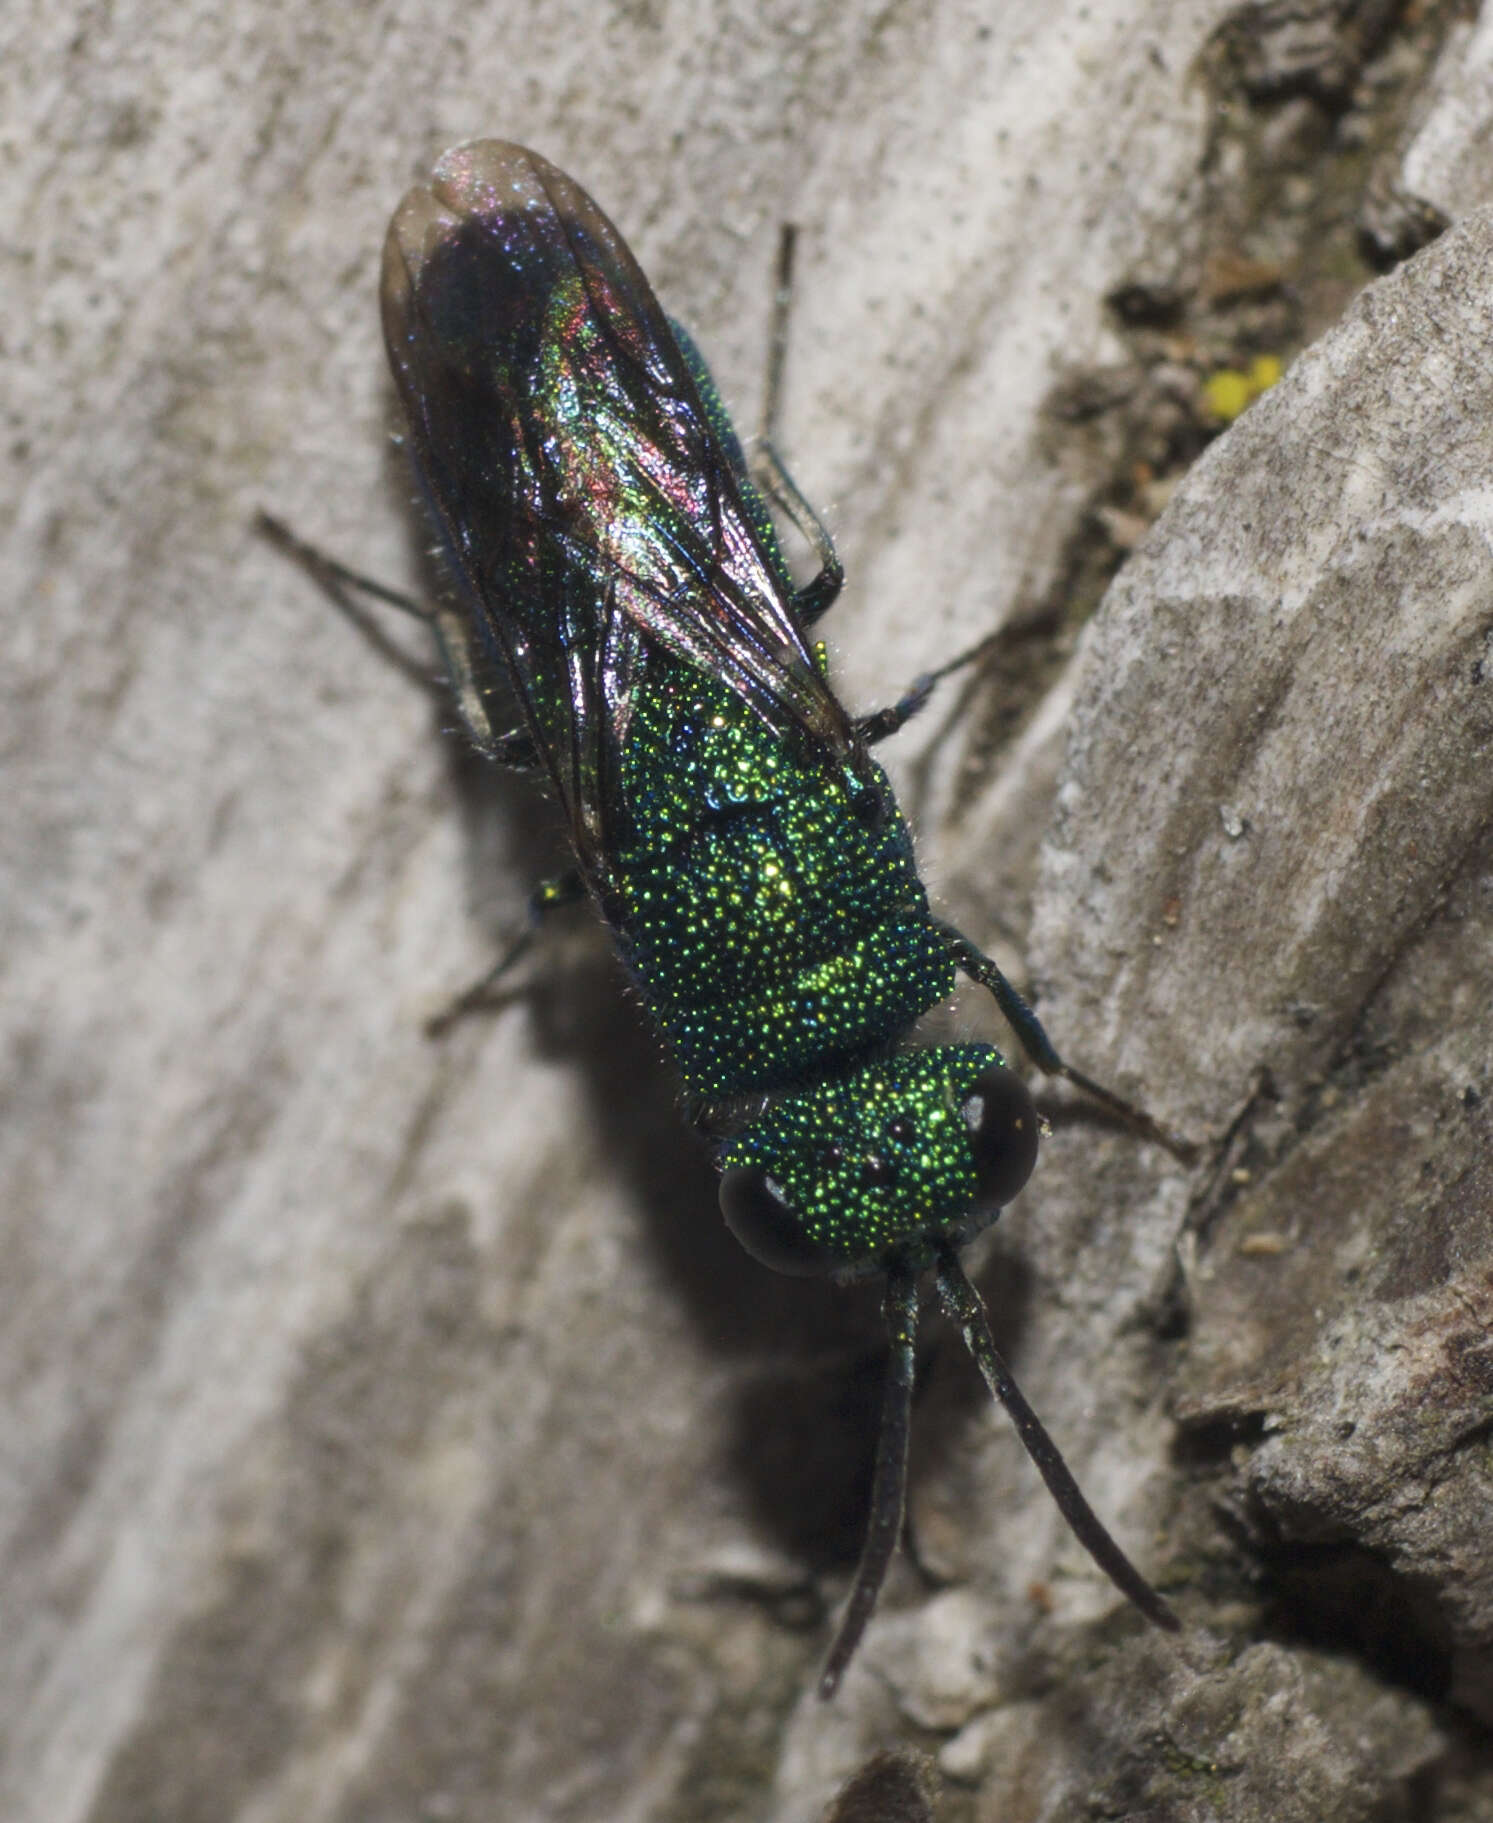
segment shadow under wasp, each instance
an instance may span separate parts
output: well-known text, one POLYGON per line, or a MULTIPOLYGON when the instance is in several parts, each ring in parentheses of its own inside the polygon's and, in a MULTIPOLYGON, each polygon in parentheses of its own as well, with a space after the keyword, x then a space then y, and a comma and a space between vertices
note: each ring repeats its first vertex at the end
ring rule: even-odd
MULTIPOLYGON (((589 894, 600 910, 681 1075, 689 1117, 718 1143, 721 1213, 746 1251, 776 1271, 842 1280, 881 1275, 890 1351, 865 1548, 818 1689, 832 1696, 868 1623, 902 1529, 920 1275, 932 1269, 941 1300, 1081 1544, 1150 1622, 1175 1632, 1179 1621, 1102 1525, 1011 1376, 957 1254, 1024 1185, 1035 1164, 1041 1123, 1027 1087, 989 1044, 917 1045, 913 1024, 952 993, 960 972, 989 989, 1030 1059, 1184 1157, 1188 1149, 1138 1110, 1061 1060, 1032 1011, 990 958, 930 910, 906 825, 871 747, 903 726, 962 655, 880 712, 853 718, 830 689, 825 651, 808 633, 840 593, 843 573, 830 541, 765 437, 752 469, 694 342, 666 316, 621 236, 585 191, 538 154, 504 141, 480 141, 451 151, 397 209, 385 243, 381 294, 385 337, 420 485, 456 586, 455 600, 426 609, 471 737, 494 762, 546 776, 565 813, 575 867, 534 895, 536 911, 589 894), (795 588, 767 505, 769 498, 815 548, 820 569, 795 588), (505 685, 517 696, 522 725, 502 726, 505 685)), ((325 575, 408 609, 414 604, 319 556, 269 520, 265 528, 325 575)), ((771 432, 784 317, 779 307, 765 418, 771 432)))

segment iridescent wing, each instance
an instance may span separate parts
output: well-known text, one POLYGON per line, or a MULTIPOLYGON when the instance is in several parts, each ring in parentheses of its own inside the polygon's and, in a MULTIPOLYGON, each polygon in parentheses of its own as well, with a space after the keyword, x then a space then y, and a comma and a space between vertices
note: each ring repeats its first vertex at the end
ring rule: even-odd
POLYGON ((606 869, 613 765, 648 652, 660 647, 726 683, 772 729, 843 759, 855 742, 846 715, 822 679, 791 611, 791 588, 666 317, 623 239, 581 188, 541 157, 509 142, 481 141, 450 152, 397 210, 386 241, 382 283, 384 334, 411 431, 416 465, 460 580, 478 648, 504 657, 536 740, 568 812, 580 861, 595 877, 606 869))

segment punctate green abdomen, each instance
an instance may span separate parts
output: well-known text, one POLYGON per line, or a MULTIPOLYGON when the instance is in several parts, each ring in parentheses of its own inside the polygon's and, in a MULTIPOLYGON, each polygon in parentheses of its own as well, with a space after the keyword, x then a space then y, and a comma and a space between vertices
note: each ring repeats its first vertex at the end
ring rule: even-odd
POLYGON ((621 790, 632 823, 612 873, 624 944, 658 1022, 671 1044, 689 1096, 707 1101, 754 1089, 780 1088, 892 1040, 954 987, 955 968, 930 919, 906 828, 878 768, 867 765, 859 777, 798 757, 731 693, 681 663, 653 662, 629 731, 621 790))

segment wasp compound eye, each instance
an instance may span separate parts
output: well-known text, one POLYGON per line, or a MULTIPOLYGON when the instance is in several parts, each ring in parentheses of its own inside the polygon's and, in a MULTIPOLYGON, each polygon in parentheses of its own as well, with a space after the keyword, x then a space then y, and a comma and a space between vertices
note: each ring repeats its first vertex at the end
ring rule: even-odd
POLYGON ((1000 1207, 1011 1200, 1026 1184, 1037 1158, 1039 1123, 1033 1100, 1023 1081, 1005 1065, 991 1065, 981 1073, 962 1107, 970 1132, 970 1147, 974 1160, 981 1204, 1000 1207))
POLYGON ((778 1181, 761 1165, 736 1166, 724 1172, 719 1189, 719 1203, 726 1225, 747 1253, 772 1270, 790 1276, 825 1276, 840 1263, 809 1234, 778 1181))

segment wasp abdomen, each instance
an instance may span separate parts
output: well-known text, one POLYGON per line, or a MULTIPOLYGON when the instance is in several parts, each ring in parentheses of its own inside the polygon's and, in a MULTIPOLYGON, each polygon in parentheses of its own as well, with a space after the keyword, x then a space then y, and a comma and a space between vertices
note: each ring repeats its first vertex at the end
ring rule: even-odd
POLYGON ((954 987, 955 964, 930 919, 907 830, 881 774, 869 761, 838 767, 796 752, 730 692, 678 664, 654 664, 630 732, 622 776, 630 837, 615 856, 612 878, 622 936, 658 1023, 671 1043, 689 1096, 712 1102, 747 1091, 779 1088, 889 1043, 954 987), (869 791, 879 796, 885 814, 867 819, 861 803, 869 791))

